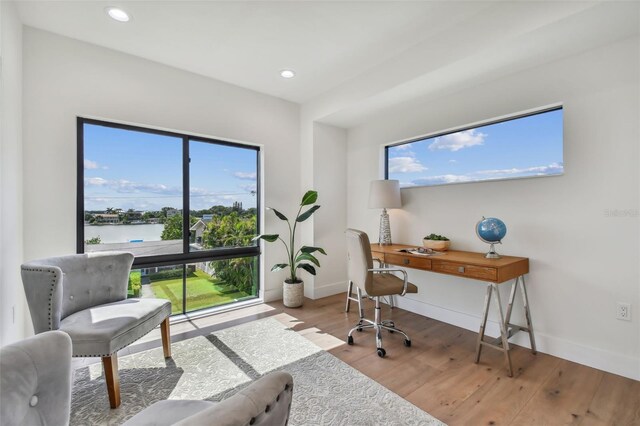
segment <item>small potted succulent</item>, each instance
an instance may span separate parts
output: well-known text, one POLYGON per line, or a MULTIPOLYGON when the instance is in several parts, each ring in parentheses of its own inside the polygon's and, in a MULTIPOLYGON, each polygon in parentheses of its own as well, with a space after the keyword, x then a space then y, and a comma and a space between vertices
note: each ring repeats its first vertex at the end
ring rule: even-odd
POLYGON ((425 236, 423 240, 423 244, 425 248, 430 249, 437 251, 445 251, 449 249, 450 245, 450 241, 447 237, 440 235, 432 233, 431 235, 425 236))

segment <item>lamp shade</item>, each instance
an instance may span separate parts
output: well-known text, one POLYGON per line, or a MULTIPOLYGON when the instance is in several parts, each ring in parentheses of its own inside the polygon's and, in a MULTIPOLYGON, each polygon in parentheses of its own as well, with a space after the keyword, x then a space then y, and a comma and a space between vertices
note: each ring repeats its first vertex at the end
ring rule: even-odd
POLYGON ((369 202, 368 204, 369 208, 401 208, 401 199, 399 181, 397 180, 375 180, 370 182, 369 202))

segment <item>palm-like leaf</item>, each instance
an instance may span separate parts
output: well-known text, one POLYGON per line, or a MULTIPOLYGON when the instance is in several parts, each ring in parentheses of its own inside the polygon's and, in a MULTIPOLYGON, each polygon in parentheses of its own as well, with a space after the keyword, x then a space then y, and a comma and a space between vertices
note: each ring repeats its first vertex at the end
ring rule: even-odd
POLYGON ((316 271, 314 267, 313 266, 309 264, 304 263, 298 265, 297 268, 300 268, 305 270, 310 273, 310 274, 315 276, 316 275, 316 271))
POLYGON ((288 218, 280 212, 277 210, 273 208, 270 208, 278 218, 284 221, 288 221, 288 218))
POLYGON ((263 239, 266 241, 270 242, 274 242, 279 238, 279 234, 262 234, 253 238, 252 241, 257 241, 255 240, 263 239))
POLYGON ((296 219, 297 222, 302 222, 309 218, 312 214, 320 208, 320 206, 319 205, 315 205, 303 213, 299 215, 296 219))
POLYGON ((271 270, 272 271, 276 271, 281 270, 289 266, 288 264, 282 263, 281 264, 277 264, 272 267, 271 270))
POLYGON ((309 205, 315 203, 318 197, 318 195, 317 191, 310 190, 305 193, 302 199, 301 206, 304 206, 309 205))
POLYGON ((325 255, 327 255, 326 254, 325 250, 319 247, 308 246, 304 246, 299 250, 303 253, 307 253, 310 254, 315 252, 317 251, 325 255))
POLYGON ((303 253, 302 252, 295 260, 296 264, 303 261, 309 261, 313 263, 320 268, 320 264, 317 258, 311 254, 303 253))

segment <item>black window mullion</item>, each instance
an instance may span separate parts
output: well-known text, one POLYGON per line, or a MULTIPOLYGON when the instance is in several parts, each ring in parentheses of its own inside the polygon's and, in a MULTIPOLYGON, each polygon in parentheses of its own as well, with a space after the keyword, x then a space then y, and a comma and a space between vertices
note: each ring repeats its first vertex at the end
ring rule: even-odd
POLYGON ((183 254, 188 254, 190 249, 189 244, 190 237, 189 233, 190 223, 190 201, 189 196, 190 192, 189 173, 190 160, 189 153, 189 138, 185 136, 183 139, 183 216, 183 254))
POLYGON ((77 239, 76 246, 77 253, 84 253, 84 223, 85 217, 84 194, 84 120, 78 116, 76 121, 77 133, 77 156, 78 160, 77 173, 77 197, 76 204, 77 214, 77 239))
MULTIPOLYGON (((190 169, 189 138, 185 136, 183 139, 183 255, 189 253, 190 249, 190 183, 190 169)), ((186 314, 187 290, 187 265, 185 262, 182 266, 183 271, 182 290, 182 313, 186 314)))

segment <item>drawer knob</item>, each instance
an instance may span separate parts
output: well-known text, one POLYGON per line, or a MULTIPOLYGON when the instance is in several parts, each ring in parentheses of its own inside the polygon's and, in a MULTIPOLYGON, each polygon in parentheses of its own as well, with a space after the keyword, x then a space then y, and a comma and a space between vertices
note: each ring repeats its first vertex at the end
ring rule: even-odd
POLYGON ((458 272, 460 273, 464 273, 465 271, 465 267, 461 266, 459 267, 458 268, 458 272))
POLYGON ((403 258, 403 262, 405 265, 409 265, 410 261, 409 259, 405 258, 404 260, 403 258))

